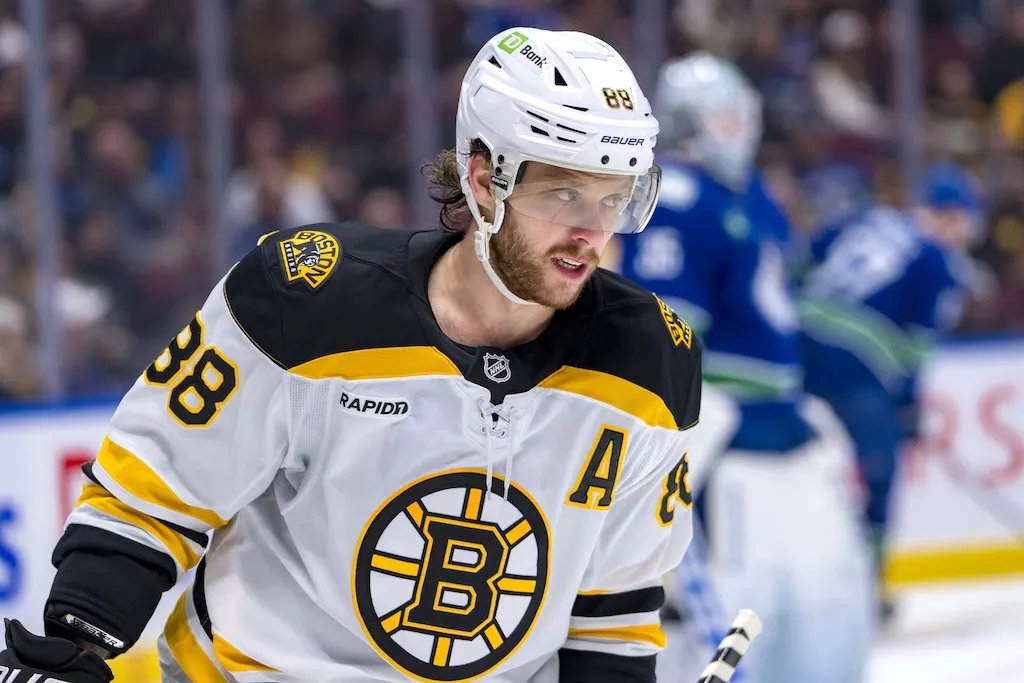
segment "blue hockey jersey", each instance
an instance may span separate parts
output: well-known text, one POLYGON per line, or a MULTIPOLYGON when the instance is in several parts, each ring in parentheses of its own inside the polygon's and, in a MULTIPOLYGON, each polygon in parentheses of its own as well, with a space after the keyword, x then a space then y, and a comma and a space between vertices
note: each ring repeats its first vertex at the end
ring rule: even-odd
POLYGON ((736 194, 699 168, 672 162, 664 166, 660 202, 645 232, 623 239, 622 274, 658 295, 692 326, 705 342, 704 378, 729 394, 740 405, 741 421, 731 448, 782 453, 805 443, 813 434, 795 407, 802 393, 797 343, 798 317, 789 291, 786 254, 789 224, 756 177, 745 195, 736 194))
POLYGON ((906 214, 887 207, 873 207, 819 232, 810 247, 811 266, 807 273, 800 308, 803 330, 808 338, 807 381, 809 390, 825 395, 857 383, 876 381, 902 402, 910 401, 916 372, 935 337, 951 329, 959 318, 964 291, 960 260, 927 239, 906 214))

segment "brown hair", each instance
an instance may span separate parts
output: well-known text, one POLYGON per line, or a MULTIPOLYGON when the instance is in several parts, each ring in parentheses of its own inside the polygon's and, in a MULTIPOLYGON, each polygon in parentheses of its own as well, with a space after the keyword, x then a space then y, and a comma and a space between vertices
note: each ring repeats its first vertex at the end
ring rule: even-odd
MULTIPOLYGON (((447 149, 442 151, 432 160, 424 165, 421 170, 429 184, 428 196, 440 204, 440 222, 442 229, 454 232, 462 232, 467 228, 469 216, 468 207, 461 185, 461 178, 456 149, 447 149)), ((490 151, 481 139, 475 137, 470 144, 470 156, 482 156, 489 164, 491 160, 490 151)))

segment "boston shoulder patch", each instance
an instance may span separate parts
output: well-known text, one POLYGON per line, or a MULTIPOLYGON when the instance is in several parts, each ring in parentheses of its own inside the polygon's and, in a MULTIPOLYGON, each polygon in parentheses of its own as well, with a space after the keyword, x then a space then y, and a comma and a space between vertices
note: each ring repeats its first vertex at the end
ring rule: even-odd
POLYGON ((671 336, 675 346, 682 344, 688 349, 691 348, 693 332, 692 334, 692 328, 681 319, 670 306, 661 299, 655 295, 657 301, 663 318, 671 336))
POLYGON ((280 240, 279 246, 282 268, 289 284, 298 281, 304 282, 311 290, 315 290, 332 274, 342 257, 342 247, 335 237, 325 232, 302 229, 287 239, 280 240))

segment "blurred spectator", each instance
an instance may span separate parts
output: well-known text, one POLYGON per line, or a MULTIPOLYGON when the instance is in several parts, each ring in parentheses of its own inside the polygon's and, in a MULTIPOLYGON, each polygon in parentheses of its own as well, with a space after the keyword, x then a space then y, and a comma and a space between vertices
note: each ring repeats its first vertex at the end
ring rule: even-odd
MULTIPOLYGON (((51 0, 49 51, 62 299, 80 310, 62 323, 68 326, 67 365, 72 392, 124 389, 202 302, 219 273, 209 217, 218 213, 226 220, 228 257, 239 258, 265 232, 318 221, 357 219, 394 229, 432 227, 414 224, 407 188, 411 164, 405 121, 408 107, 403 70, 402 11, 407 0, 228 0, 232 166, 223 202, 207 207, 194 3, 153 0, 51 0)), ((672 0, 665 9, 666 44, 674 55, 700 47, 737 60, 766 98, 764 160, 773 189, 801 231, 875 194, 884 201, 901 201, 890 72, 898 39, 884 0, 672 0)), ((921 3, 927 100, 925 132, 929 157, 959 161, 987 177, 994 214, 976 250, 1000 285, 992 302, 967 313, 965 330, 998 330, 1024 326, 1024 93, 1024 1, 932 0, 921 3)), ((12 0, 0 0, 0 396, 27 396, 40 392, 33 315, 36 235, 24 120, 24 62, 30 44, 12 0)), ((436 76, 432 83, 442 145, 451 145, 461 77, 483 39, 514 25, 588 31, 612 43, 629 59, 638 59, 632 0, 432 0, 436 76)))
POLYGON ((2 17, 0 21, 0 68, 5 68, 22 63, 28 46, 28 37, 24 29, 10 17, 2 17))
POLYGON ((42 391, 42 383, 32 356, 31 338, 29 332, 27 312, 21 304, 9 297, 0 297, 0 399, 32 398, 40 395, 42 391))
POLYGON ((147 171, 145 164, 145 149, 136 132, 123 119, 108 119, 95 125, 89 137, 86 175, 80 179, 83 202, 89 211, 102 209, 112 214, 123 246, 132 257, 144 256, 143 252, 151 248, 161 235, 171 207, 168 197, 159 184, 147 171))
POLYGON ((551 0, 462 0, 468 11, 468 18, 466 34, 467 50, 474 50, 492 36, 503 30, 519 26, 528 26, 552 30, 561 30, 563 18, 556 3, 551 0))
POLYGON ((840 130, 868 138, 880 138, 888 134, 888 118, 868 78, 866 58, 871 39, 870 25, 862 15, 852 10, 837 10, 829 15, 822 24, 821 37, 826 53, 814 63, 811 76, 812 87, 818 106, 828 120, 840 130))
POLYGON ((283 157, 282 131, 277 121, 264 117, 250 124, 245 136, 246 146, 244 151, 247 163, 236 171, 230 181, 225 194, 224 209, 229 228, 232 232, 233 256, 238 258, 252 248, 259 236, 271 231, 312 223, 334 220, 334 213, 320 186, 314 179, 301 174, 292 169, 283 157))
POLYGON ((810 63, 801 58, 793 59, 784 51, 783 28, 779 18, 769 13, 756 18, 750 42, 740 56, 738 62, 765 98, 765 143, 770 149, 778 143, 786 143, 790 137, 805 127, 816 125, 819 121, 815 100, 812 94, 809 73, 810 63))
POLYGON ((409 226, 404 211, 404 202, 402 194, 394 188, 380 187, 372 190, 366 195, 360 207, 359 220, 368 224, 386 228, 399 229, 409 226))
POLYGON ((1024 76, 1024 2, 1013 0, 1005 11, 1005 15, 996 24, 996 33, 988 44, 980 70, 981 96, 986 103, 992 104, 1005 87, 1024 76))
POLYGON ((109 295, 99 287, 90 286, 69 278, 63 278, 56 283, 56 305, 65 349, 64 372, 67 393, 72 396, 110 393, 121 389, 136 377, 139 369, 128 364, 131 341, 127 333, 107 319, 112 307, 109 295))
POLYGON ((998 286, 994 295, 987 305, 968 311, 969 319, 967 323, 969 329, 987 332, 1005 330, 1024 331, 1024 158, 1017 156, 1006 159, 1002 172, 989 222, 989 230, 982 237, 974 254, 995 273, 998 279, 998 286))
POLYGON ((988 110, 978 96, 974 75, 968 63, 961 59, 948 59, 939 67, 933 95, 930 101, 926 131, 927 147, 936 156, 957 161, 967 166, 979 167, 987 150, 988 138, 988 110))
POLYGON ((742 44, 742 40, 750 25, 746 18, 750 15, 751 5, 745 0, 681 0, 677 5, 674 19, 679 29, 694 45, 728 58, 738 58, 742 44))

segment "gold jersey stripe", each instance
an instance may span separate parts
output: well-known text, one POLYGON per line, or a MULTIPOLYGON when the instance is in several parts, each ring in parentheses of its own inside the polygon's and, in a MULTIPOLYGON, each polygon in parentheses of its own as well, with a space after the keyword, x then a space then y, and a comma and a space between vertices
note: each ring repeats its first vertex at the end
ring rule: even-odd
POLYGON ((266 233, 260 236, 257 241, 255 245, 260 246, 267 239, 278 232, 278 230, 274 230, 266 233))
POLYGON ((376 554, 374 554, 371 561, 371 567, 383 571, 394 574, 411 578, 417 578, 420 572, 420 565, 415 562, 408 560, 403 560, 376 554))
POLYGON ((227 683, 224 677, 200 646, 187 621, 185 600, 188 598, 186 593, 181 595, 166 624, 164 633, 167 644, 176 661, 189 680, 198 683, 227 683))
POLYGON ((483 490, 475 488, 470 488, 467 494, 465 518, 472 520, 479 520, 482 508, 482 504, 483 490))
POLYGON ((229 672, 236 673, 252 671, 271 672, 275 670, 258 662, 240 651, 214 631, 213 636, 213 651, 221 665, 229 672))
POLYGON ((648 624, 643 625, 594 629, 569 629, 568 637, 583 638, 593 638, 636 642, 647 643, 663 649, 666 645, 666 636, 660 624, 648 624))
POLYGON ((452 642, 452 639, 448 637, 438 637, 434 654, 432 658, 432 663, 436 666, 447 666, 450 654, 452 642))
POLYGON ((502 592, 528 595, 532 595, 536 588, 536 580, 532 579, 524 579, 508 577, 503 577, 497 581, 497 588, 502 592))
POLYGON ((505 538, 510 547, 516 544, 531 532, 529 521, 523 518, 505 534, 505 538))
POLYGON ((492 650, 496 650, 504 641, 504 640, 496 624, 492 623, 485 630, 483 635, 492 650))
POLYGON ((74 507, 87 505, 100 512, 145 531, 158 540, 175 559, 185 572, 197 565, 200 559, 198 554, 183 536, 158 520, 129 506, 113 496, 104 488, 94 483, 87 483, 74 507))
POLYGON ((419 376, 440 375, 461 375, 460 371, 449 358, 432 346, 414 346, 410 347, 377 348, 343 352, 321 357, 290 368, 291 372, 310 379, 341 378, 352 380, 386 379, 419 376))
POLYGON ((115 443, 109 437, 104 439, 98 455, 98 464, 124 490, 139 499, 200 521, 212 528, 224 527, 228 522, 212 511, 184 503, 179 497, 156 473, 153 469, 133 453, 115 443))
POLYGON ((587 397, 618 409, 639 419, 651 426, 677 430, 678 426, 671 412, 663 399, 653 392, 622 378, 607 373, 568 366, 564 366, 539 383, 539 387, 563 391, 587 397))

